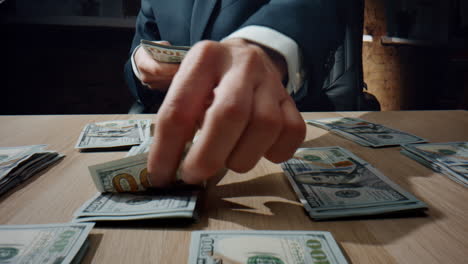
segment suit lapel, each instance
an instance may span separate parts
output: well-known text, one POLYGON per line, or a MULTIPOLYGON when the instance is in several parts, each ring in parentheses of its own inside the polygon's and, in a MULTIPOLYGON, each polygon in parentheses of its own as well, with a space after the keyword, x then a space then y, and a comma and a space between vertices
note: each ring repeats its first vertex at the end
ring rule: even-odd
POLYGON ((216 4, 219 0, 194 0, 194 4, 192 12, 190 31, 190 41, 192 45, 196 42, 202 39, 203 35, 208 23, 214 8, 216 4))

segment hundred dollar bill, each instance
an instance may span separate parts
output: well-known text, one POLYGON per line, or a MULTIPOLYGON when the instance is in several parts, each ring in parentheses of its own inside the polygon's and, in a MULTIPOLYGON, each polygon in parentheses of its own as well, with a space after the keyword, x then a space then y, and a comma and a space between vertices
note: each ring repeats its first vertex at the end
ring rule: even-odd
POLYGON ((149 177, 147 169, 147 162, 148 152, 136 155, 100 164, 95 165, 88 167, 96 187, 100 193, 109 192, 140 192, 145 191, 151 187, 149 180, 149 177))
POLYGON ((198 191, 175 191, 160 190, 156 191, 143 193, 98 193, 74 213, 74 222, 116 221, 149 219, 162 218, 195 218, 194 214, 198 191))
POLYGON ((0 263, 45 263, 56 264, 79 263, 83 257, 88 247, 87 237, 95 223, 67 223, 65 224, 29 225, 6 225, 0 226, 0 263))
POLYGON ((146 52, 152 56, 154 60, 161 62, 168 63, 181 63, 181 62, 191 47, 187 46, 178 46, 164 45, 160 44, 155 41, 141 40, 140 45, 144 48, 146 52))
POLYGON ((47 145, 30 145, 32 146, 8 147, 4 147, 0 148, 0 195, 1 195, 28 179, 40 171, 48 167, 65 156, 54 151, 46 150, 47 145))
POLYGON ((402 145, 401 153, 413 159, 426 166, 444 174, 453 180, 467 187, 468 187, 468 142, 450 142, 448 143, 438 143, 416 144, 408 144, 402 145))
POLYGON ((189 259, 188 264, 198 264, 202 263, 206 264, 225 263, 240 264, 261 263, 284 264, 305 264, 318 263, 337 264, 348 263, 331 233, 319 231, 194 231, 191 236, 191 242, 189 259))
POLYGON ((417 136, 381 125, 369 122, 358 118, 344 117, 338 117, 336 118, 329 118, 313 120, 305 120, 307 124, 313 125, 330 131, 364 146, 379 147, 397 145, 412 143, 417 143, 426 142, 426 140, 417 136))
POLYGON ((81 133, 77 142, 75 148, 81 150, 87 150, 107 148, 129 147, 133 145, 141 144, 150 134, 151 124, 151 120, 147 119, 148 120, 119 120, 109 121, 87 124, 81 133))
POLYGON ((281 164, 284 171, 305 209, 313 219, 326 219, 366 215, 373 215, 403 211, 423 210, 428 206, 391 181, 368 163, 342 148, 338 147, 327 147, 323 148, 304 148, 298 149, 293 158, 281 164))

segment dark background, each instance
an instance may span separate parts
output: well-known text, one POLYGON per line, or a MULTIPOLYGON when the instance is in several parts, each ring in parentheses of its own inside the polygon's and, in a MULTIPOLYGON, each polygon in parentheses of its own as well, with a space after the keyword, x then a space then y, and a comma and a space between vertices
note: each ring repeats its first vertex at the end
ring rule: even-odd
MULTIPOLYGON (((138 0, 6 0, 0 6, 2 45, 1 54, 3 65, 1 84, 0 114, 103 114, 126 113, 134 101, 124 82, 123 67, 127 59, 134 30, 134 21, 140 5, 138 0)), ((364 77, 370 92, 377 96, 383 110, 456 109, 468 109, 468 21, 466 17, 468 5, 465 0, 366 0, 365 24, 364 33, 374 35, 374 42, 363 44, 364 77), (424 44, 382 44, 379 37, 384 36, 421 40, 424 44)))

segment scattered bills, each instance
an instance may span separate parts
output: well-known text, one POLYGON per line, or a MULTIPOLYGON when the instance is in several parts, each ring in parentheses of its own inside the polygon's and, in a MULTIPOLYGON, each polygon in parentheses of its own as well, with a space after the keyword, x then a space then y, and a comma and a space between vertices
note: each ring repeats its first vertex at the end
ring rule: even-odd
POLYGON ((159 44, 156 41, 142 40, 140 44, 153 58, 155 60, 159 62, 170 63, 181 63, 181 62, 191 47, 187 46, 175 46, 159 44))
POLYGON ((268 263, 281 264, 312 263, 325 263, 329 264, 342 263, 348 263, 331 233, 319 231, 194 231, 191 236, 191 242, 189 259, 188 264, 197 264, 204 263, 208 264, 221 263, 268 263))
POLYGON ((468 187, 468 142, 452 142, 448 143, 438 143, 416 144, 408 144, 402 145, 401 153, 436 171, 444 174, 453 180, 467 187, 468 187))
POLYGON ((98 193, 74 213, 74 222, 118 221, 135 220, 163 218, 195 218, 195 209, 198 191, 168 191, 160 190, 146 193, 98 193))
POLYGON ((138 145, 150 137, 151 129, 151 119, 146 119, 144 120, 119 120, 109 121, 87 124, 81 133, 77 142, 75 148, 81 150, 91 150, 109 148, 118 148, 127 147, 129 148, 134 145, 138 145))
POLYGON ((47 145, 28 145, 30 146, 8 147, 0 147, 0 195, 1 195, 13 188, 34 175, 38 172, 50 166, 65 156, 54 151, 46 150, 47 145))
POLYGON ((350 152, 340 147, 325 147, 323 148, 301 148, 297 150, 293 158, 285 162, 281 165, 300 200, 311 217, 316 220, 368 215, 373 215, 403 211, 427 209, 427 204, 420 201, 415 197, 398 186, 365 161, 354 155, 350 152))
POLYGON ((348 117, 338 117, 336 118, 331 118, 311 120, 305 120, 307 124, 313 125, 330 131, 364 146, 377 147, 389 146, 405 144, 426 142, 426 140, 411 134, 386 127, 382 125, 369 122, 361 119, 348 117))
POLYGON ((66 224, 28 225, 6 225, 0 226, 0 263, 45 263, 55 264, 80 263, 85 254, 88 247, 87 237, 94 224, 90 223, 68 223, 66 224))

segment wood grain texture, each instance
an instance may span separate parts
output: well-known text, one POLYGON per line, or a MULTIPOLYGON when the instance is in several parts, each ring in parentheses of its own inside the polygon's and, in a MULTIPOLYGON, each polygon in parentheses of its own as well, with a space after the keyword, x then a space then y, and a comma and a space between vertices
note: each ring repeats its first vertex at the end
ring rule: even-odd
MULTIPOLYGON (((175 221, 151 221, 140 223, 125 222, 104 225, 98 224, 90 234, 91 247, 83 263, 187 263, 191 230, 320 230, 331 231, 351 263, 465 263, 468 256, 468 190, 445 176, 437 173, 400 154, 399 147, 383 148, 379 149, 364 147, 319 128, 308 126, 307 137, 303 144, 304 147, 343 146, 370 163, 403 188, 429 205, 426 216, 365 218, 360 219, 316 222, 307 216, 279 166, 264 159, 249 173, 239 174, 230 171, 217 183, 209 182, 202 199, 199 222, 186 224, 175 221)), ((90 165, 122 157, 126 152, 81 153, 73 148, 81 130, 87 123, 99 121, 138 118, 153 118, 149 115, 78 115, 74 116, 0 116, 0 147, 36 144, 48 144, 50 148, 67 155, 62 161, 0 197, 0 224, 40 224, 66 222, 71 221, 73 212, 97 191, 86 168, 90 165)), ((304 118, 309 119, 339 116, 353 116, 412 133, 434 142, 468 141, 468 111, 420 111, 394 112, 377 112, 303 113, 304 118)))

